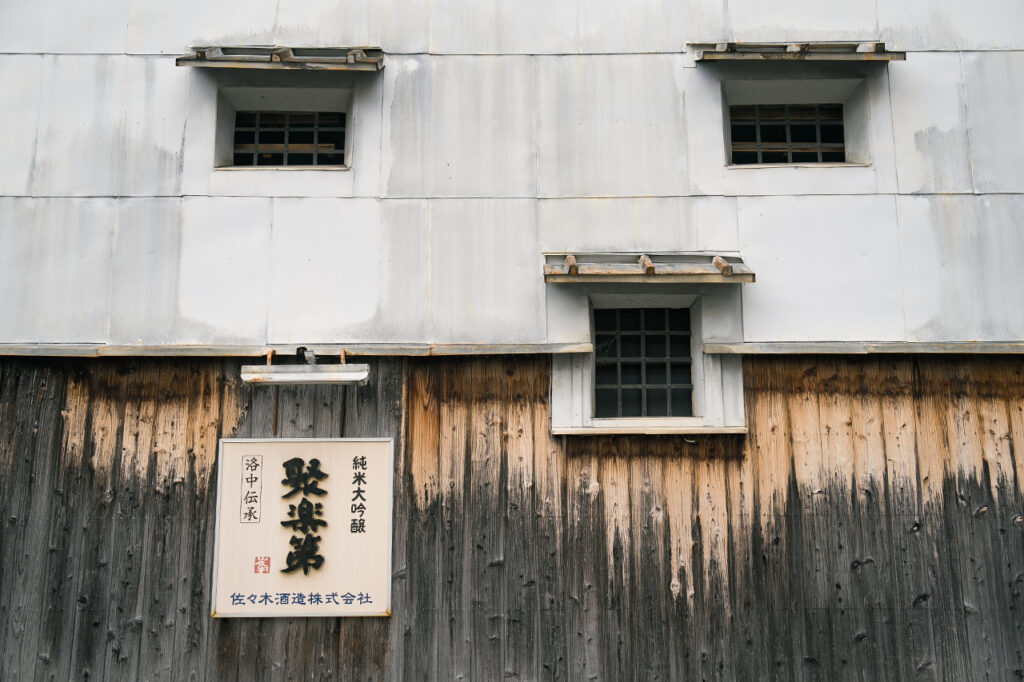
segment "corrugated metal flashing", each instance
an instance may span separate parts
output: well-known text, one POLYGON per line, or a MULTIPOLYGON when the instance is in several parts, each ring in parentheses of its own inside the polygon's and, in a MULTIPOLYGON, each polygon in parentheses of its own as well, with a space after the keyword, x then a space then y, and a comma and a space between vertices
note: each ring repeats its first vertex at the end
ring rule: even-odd
POLYGON ((603 282, 618 283, 710 283, 733 284, 755 282, 755 273, 746 266, 740 257, 709 254, 653 254, 631 253, 547 253, 544 269, 545 281, 549 283, 603 282))
POLYGON ((177 66, 192 66, 216 68, 328 70, 353 71, 378 71, 384 68, 383 53, 379 47, 307 48, 273 46, 210 46, 206 47, 194 47, 192 54, 176 58, 177 66))
POLYGON ((731 42, 729 43, 689 43, 688 47, 694 52, 695 61, 725 61, 729 60, 768 61, 806 60, 811 61, 882 61, 905 60, 906 52, 887 51, 883 42, 844 43, 826 42, 783 43, 751 43, 731 42))

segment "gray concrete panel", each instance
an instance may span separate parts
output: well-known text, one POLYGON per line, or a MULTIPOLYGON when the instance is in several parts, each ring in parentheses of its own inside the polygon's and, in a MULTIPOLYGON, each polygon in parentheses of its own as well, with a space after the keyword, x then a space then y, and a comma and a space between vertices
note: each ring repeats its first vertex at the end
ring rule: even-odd
POLYGON ((836 197, 772 197, 739 199, 740 250, 747 264, 758 274, 756 283, 743 286, 744 336, 745 341, 801 341, 902 340, 904 336, 904 315, 900 271, 904 264, 900 254, 895 200, 892 196, 836 197))
POLYGON ((1024 116, 1024 52, 975 52, 962 54, 967 100, 968 133, 970 137, 971 161, 975 190, 979 192, 1024 192, 1024 136, 1020 133, 1024 116))
POLYGON ((598 56, 538 57, 539 89, 536 105, 538 124, 537 192, 543 197, 599 196, 676 196, 688 194, 684 100, 682 83, 683 61, 682 55, 598 56))
POLYGON ((429 302, 426 314, 430 338, 470 343, 535 343, 544 338, 544 283, 542 275, 543 264, 537 235, 536 202, 525 200, 434 200, 430 202, 429 275, 429 302))
POLYGON ((43 56, 6 55, 0 58, 0 80, 4 85, 0 100, 4 113, 3 125, 0 125, 0 149, 4 150, 3 161, 0 165, 0 195, 26 196, 30 194, 31 178, 33 170, 39 112, 40 84, 43 56))
POLYGON ((900 233, 908 341, 1003 341, 1024 339, 1024 273, 1020 266, 1020 254, 1024 252, 1024 198, 1019 195, 992 195, 986 196, 899 197, 900 233))
POLYGON ((267 303, 270 293, 272 199, 263 198, 215 198, 195 197, 184 199, 182 209, 181 245, 179 250, 178 315, 206 343, 263 344, 267 337, 267 303))
POLYGON ((179 188, 187 93, 187 72, 174 66, 173 61, 161 58, 68 55, 44 57, 41 77, 40 111, 31 189, 34 196, 155 196, 176 194, 179 188))
POLYGON ((114 225, 116 218, 116 202, 108 199, 49 199, 1 198, 0 203, 0 309, 0 338, 7 342, 65 343, 106 341, 109 327, 114 225))
POLYGON ((382 168, 387 197, 518 197, 535 195, 535 59, 527 57, 392 57, 384 73, 385 78, 382 168))
POLYGON ((961 75, 961 59, 958 53, 920 53, 911 55, 906 62, 894 65, 890 72, 893 131, 900 193, 935 192, 972 192, 966 112, 961 75))

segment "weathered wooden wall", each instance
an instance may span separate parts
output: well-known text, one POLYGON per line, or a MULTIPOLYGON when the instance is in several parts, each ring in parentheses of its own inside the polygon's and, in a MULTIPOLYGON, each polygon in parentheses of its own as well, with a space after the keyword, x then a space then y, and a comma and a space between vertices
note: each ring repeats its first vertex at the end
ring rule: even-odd
POLYGON ((0 369, 0 680, 28 679, 581 679, 1007 679, 1024 674, 1024 460, 1013 448, 1024 439, 1024 360, 1016 358, 749 358, 744 365, 750 435, 744 439, 622 438, 552 439, 548 434, 548 359, 380 360, 363 389, 252 387, 239 384, 237 360, 3 360, 0 369), (216 444, 220 435, 397 437, 393 616, 389 619, 212 621, 208 616, 216 444))

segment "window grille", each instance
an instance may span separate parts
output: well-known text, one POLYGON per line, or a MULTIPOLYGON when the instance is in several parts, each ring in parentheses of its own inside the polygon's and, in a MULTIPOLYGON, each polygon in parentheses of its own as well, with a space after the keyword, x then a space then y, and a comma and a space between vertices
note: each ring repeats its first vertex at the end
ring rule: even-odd
POLYGON ((595 416, 599 418, 692 416, 692 395, 690 327, 690 310, 685 308, 675 309, 654 308, 650 309, 599 309, 594 311, 595 347, 595 416))
POLYGON ((345 133, 346 115, 342 112, 236 112, 234 136, 234 166, 307 166, 344 165, 345 133))
POLYGON ((748 105, 730 106, 731 160, 732 164, 809 163, 845 162, 845 154, 842 104, 825 104, 795 105, 748 105))

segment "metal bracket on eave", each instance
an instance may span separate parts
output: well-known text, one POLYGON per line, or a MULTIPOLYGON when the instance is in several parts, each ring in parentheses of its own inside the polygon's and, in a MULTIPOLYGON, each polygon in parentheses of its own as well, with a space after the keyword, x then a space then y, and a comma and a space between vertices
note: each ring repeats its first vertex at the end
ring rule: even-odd
POLYGON ((737 284, 755 282, 755 273, 737 256, 727 256, 708 254, 604 253, 547 253, 545 257, 544 275, 546 283, 577 283, 588 282, 664 284, 668 283, 737 284))
POLYGON ((382 50, 377 47, 311 48, 274 46, 211 46, 207 47, 194 47, 192 54, 176 58, 176 65, 215 68, 226 68, 294 70, 362 71, 376 72, 384 68, 384 58, 382 50))
POLYGON ((730 42, 728 43, 689 43, 688 47, 693 53, 695 62, 710 61, 868 61, 885 62, 906 59, 906 52, 887 51, 883 42, 847 42, 757 43, 730 42))

